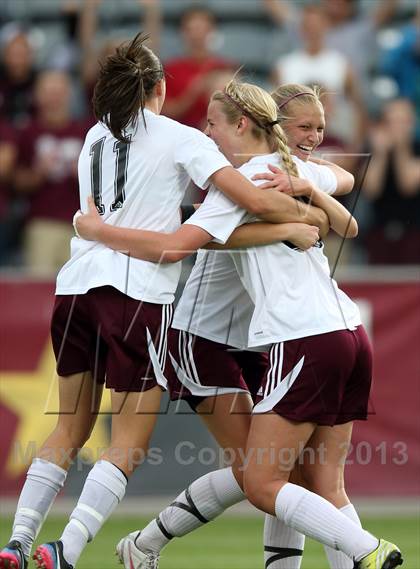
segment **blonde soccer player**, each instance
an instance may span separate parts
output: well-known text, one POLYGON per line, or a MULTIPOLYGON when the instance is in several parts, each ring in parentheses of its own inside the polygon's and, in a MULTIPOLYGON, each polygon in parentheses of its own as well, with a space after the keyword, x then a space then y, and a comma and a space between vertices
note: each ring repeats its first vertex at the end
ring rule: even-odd
MULTIPOLYGON (((166 358, 166 336, 172 313, 172 303, 180 272, 180 264, 157 264, 130 258, 101 244, 74 238, 70 259, 58 274, 51 332, 56 359, 60 401, 57 423, 30 466, 18 503, 9 543, 0 551, 0 568, 26 569, 33 543, 78 451, 88 439, 96 420, 103 385, 110 389, 113 410, 111 444, 90 470, 78 502, 59 540, 38 546, 34 556, 37 567, 47 569, 68 569, 75 567, 86 544, 92 540, 124 495, 128 478, 136 466, 130 456, 130 449, 147 450, 165 384, 162 371, 166 358)), ((259 191, 228 162, 211 139, 200 132, 160 115, 166 92, 163 67, 156 55, 144 45, 144 37, 140 34, 130 42, 121 46, 104 62, 94 94, 94 109, 98 122, 88 133, 78 162, 81 209, 86 209, 87 196, 92 196, 98 212, 110 227, 125 226, 165 232, 175 231, 180 226, 179 207, 191 180, 205 189, 211 182, 251 212, 262 214, 280 210, 289 222, 297 219, 293 199, 276 191, 259 191)))
MULTIPOLYGON (((393 568, 401 562, 401 554, 396 546, 374 537, 351 520, 332 504, 317 494, 288 481, 298 456, 297 450, 311 445, 326 444, 328 455, 334 448, 335 442, 329 435, 329 426, 346 424, 357 418, 366 418, 370 381, 370 347, 356 306, 330 278, 327 260, 319 247, 302 253, 280 243, 246 251, 235 263, 244 285, 255 305, 249 329, 248 346, 271 344, 269 369, 263 382, 260 400, 254 410, 248 449, 250 463, 245 472, 244 484, 248 499, 262 510, 279 518, 295 529, 343 552, 361 567, 393 568), (275 449, 275 462, 267 458, 260 463, 252 452, 267 447, 275 449), (284 461, 281 451, 284 447, 295 453, 293 461, 284 461), (305 501, 304 513, 298 506, 305 501)), ((246 220, 247 214, 215 190, 209 194, 202 207, 183 225, 194 226, 194 238, 187 238, 187 229, 183 228, 170 235, 108 227, 100 221, 93 210, 86 222, 84 235, 140 257, 157 258, 167 249, 179 249, 178 258, 183 256, 182 248, 202 246, 212 238, 225 242, 234 227, 246 220)), ((282 133, 278 125, 276 105, 268 95, 263 104, 260 96, 251 106, 244 102, 238 89, 232 83, 213 101, 212 136, 237 167, 247 162, 246 152, 238 154, 234 150, 237 137, 250 137, 252 132, 260 134, 260 144, 254 148, 255 160, 265 159, 265 166, 279 159, 279 141, 282 133), (264 141, 263 132, 270 132, 273 138, 264 141), (230 113, 223 113, 223 107, 230 104, 230 113)), ((314 203, 323 207, 327 213, 332 227, 341 235, 357 234, 357 224, 335 200, 306 183, 300 182, 298 191, 302 195, 310 194, 314 203)), ((292 174, 299 176, 295 166, 286 162, 292 174)), ((317 476, 324 476, 321 468, 317 476)))

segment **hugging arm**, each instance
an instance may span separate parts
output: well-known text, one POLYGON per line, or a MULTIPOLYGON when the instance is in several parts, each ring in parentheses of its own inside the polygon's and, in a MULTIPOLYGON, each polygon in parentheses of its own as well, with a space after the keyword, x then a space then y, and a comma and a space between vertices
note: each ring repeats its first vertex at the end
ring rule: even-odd
POLYGON ((246 248, 256 246, 268 245, 283 241, 290 241, 301 250, 305 250, 313 246, 319 240, 319 228, 315 226, 311 226, 304 223, 279 223, 281 224, 262 222, 244 224, 236 228, 224 245, 212 242, 205 246, 206 249, 214 249, 216 250, 246 248))
POLYGON ((226 167, 219 170, 210 177, 211 182, 224 194, 232 201, 244 209, 262 219, 276 223, 287 222, 305 222, 310 221, 308 213, 297 204, 296 200, 278 191, 278 189, 268 189, 263 191, 247 179, 241 173, 230 167, 226 167), (304 216, 308 216, 307 220, 304 216))
POLYGON ((321 158, 311 156, 309 160, 314 163, 327 166, 334 174, 337 180, 337 188, 334 194, 335 196, 344 195, 350 193, 353 189, 355 180, 353 175, 345 169, 334 163, 321 158))
POLYGON ((331 228, 340 236, 346 238, 353 238, 357 236, 358 232, 358 227, 356 219, 351 214, 344 206, 332 197, 313 187, 311 194, 309 196, 313 204, 321 208, 328 216, 331 228))
POLYGON ((213 237, 203 229, 193 225, 182 225, 176 232, 166 233, 137 229, 117 227, 103 222, 97 211, 93 199, 88 197, 88 213, 77 217, 74 221, 77 234, 86 239, 100 242, 112 249, 126 253, 133 257, 152 262, 172 263, 181 260, 209 242, 213 237))

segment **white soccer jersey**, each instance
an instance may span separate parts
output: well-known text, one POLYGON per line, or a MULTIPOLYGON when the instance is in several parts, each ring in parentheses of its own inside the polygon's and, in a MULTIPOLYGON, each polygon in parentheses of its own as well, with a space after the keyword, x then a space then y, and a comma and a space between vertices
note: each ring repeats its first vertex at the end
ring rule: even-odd
POLYGON ((254 309, 254 305, 247 291, 239 278, 233 258, 229 251, 200 250, 175 311, 172 327, 176 329, 187 331, 195 335, 240 349, 247 348, 249 327, 254 309))
MULTIPOLYGON (((131 133, 132 139, 129 145, 117 141, 105 126, 98 122, 88 133, 79 160, 80 209, 85 210, 88 196, 93 195, 106 223, 119 226, 172 233, 180 226, 179 208, 190 181, 203 188, 207 187, 209 177, 218 170, 230 164, 211 139, 199 131, 145 109, 146 129, 140 116, 138 130, 131 133)), ((99 243, 73 237, 71 245, 71 257, 61 270, 57 278, 56 294, 82 294, 95 287, 110 285, 133 298, 160 304, 172 302, 181 271, 181 264, 159 264, 131 258, 123 253, 112 250, 99 243)))
MULTIPOLYGON (((191 332, 203 337, 239 348, 262 346, 271 343, 355 326, 361 323, 357 306, 341 291, 329 275, 328 261, 320 248, 313 248, 307 252, 296 251, 280 243, 273 245, 232 252, 201 252, 189 278, 174 317, 173 327, 191 332), (244 332, 249 326, 249 338, 244 332)), ((201 227, 220 240, 224 242, 237 225, 252 218, 247 213, 217 191, 211 190, 203 205, 187 222, 201 227)), ((336 177, 328 167, 302 161, 294 156, 300 176, 310 180, 321 190, 331 194, 337 189, 336 177)), ((266 170, 269 163, 278 164, 277 154, 253 158, 239 169, 241 173, 250 178, 256 173, 266 170)))

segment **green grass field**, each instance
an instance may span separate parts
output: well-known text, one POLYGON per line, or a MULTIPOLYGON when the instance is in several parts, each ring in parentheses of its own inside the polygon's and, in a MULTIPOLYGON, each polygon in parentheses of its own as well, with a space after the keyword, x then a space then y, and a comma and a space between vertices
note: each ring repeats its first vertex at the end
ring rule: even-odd
MULTIPOLYGON (((230 517, 226 516, 181 539, 177 539, 166 548, 161 559, 160 569, 262 569, 263 565, 261 552, 262 530, 263 518, 243 517, 230 517)), ((114 555, 114 547, 119 538, 129 532, 146 524, 148 520, 136 518, 120 518, 116 517, 108 522, 92 544, 88 546, 76 569, 117 569, 118 565, 114 555)), ((367 518, 363 525, 374 534, 392 540, 401 547, 404 557, 404 569, 420 569, 420 520, 413 518, 367 518)), ((308 539, 301 569, 327 569, 328 565, 322 547, 308 539)), ((64 517, 50 517, 37 541, 38 543, 58 538, 66 520, 64 517)), ((8 538, 12 518, 0 518, 1 528, 0 532, 1 542, 5 543, 8 538)))

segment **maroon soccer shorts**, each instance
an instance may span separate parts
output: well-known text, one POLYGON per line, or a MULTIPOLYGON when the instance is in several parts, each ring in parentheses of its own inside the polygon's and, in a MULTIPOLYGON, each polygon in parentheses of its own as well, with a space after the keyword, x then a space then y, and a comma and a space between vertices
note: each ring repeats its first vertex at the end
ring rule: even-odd
POLYGON ((168 364, 166 372, 170 394, 172 400, 183 399, 187 401, 193 409, 205 398, 209 396, 220 395, 224 393, 249 392, 254 400, 267 368, 268 358, 266 353, 235 350, 237 349, 192 334, 188 332, 171 329, 169 333, 169 347, 168 364))
POLYGON ((364 328, 360 326, 355 330, 342 330, 279 343, 272 346, 269 355, 270 362, 257 397, 258 402, 254 409, 253 413, 263 413, 273 411, 285 418, 299 422, 312 422, 321 425, 330 425, 342 424, 355 420, 366 420, 368 412, 368 405, 372 376, 372 349, 364 328))
POLYGON ((159 384, 162 388, 166 388, 166 380, 163 373, 167 355, 167 333, 172 319, 172 305, 164 305, 148 303, 131 298, 109 285, 89 290, 86 294, 76 295, 57 295, 51 325, 52 342, 57 364, 57 373, 62 377, 86 371, 91 371, 96 381, 118 391, 146 391, 159 384))

